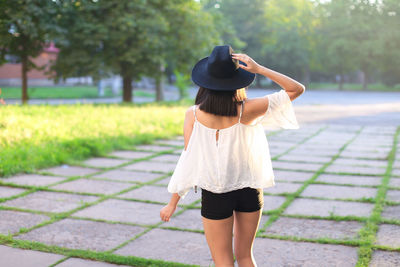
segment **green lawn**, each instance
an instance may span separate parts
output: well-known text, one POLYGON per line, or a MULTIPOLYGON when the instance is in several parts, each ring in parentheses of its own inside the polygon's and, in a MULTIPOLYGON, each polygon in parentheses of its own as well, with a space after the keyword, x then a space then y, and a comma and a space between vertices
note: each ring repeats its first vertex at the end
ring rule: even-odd
POLYGON ((9 105, 0 105, 0 176, 8 176, 21 172, 27 172, 46 167, 57 165, 75 160, 80 160, 93 156, 101 156, 117 149, 128 149, 138 143, 151 143, 154 139, 169 138, 183 133, 183 124, 186 108, 193 104, 193 100, 184 100, 179 102, 171 102, 136 104, 83 104, 54 106, 50 105, 29 105, 25 106, 9 105))
MULTIPOLYGON (((66 87, 55 86, 51 87, 32 87, 28 88, 28 96, 32 99, 44 99, 59 98, 63 99, 78 98, 98 98, 97 87, 93 86, 78 86, 66 87)), ((1 87, 1 93, 0 97, 4 99, 21 98, 22 93, 22 89, 19 87, 1 87)), ((154 93, 143 91, 145 90, 134 90, 134 96, 141 97, 154 97, 154 93)), ((106 87, 104 97, 112 97, 114 96, 110 88, 106 87)), ((121 97, 121 93, 117 95, 121 97)))
MULTIPOLYGON (((393 92, 397 91, 400 92, 400 83, 395 86, 387 86, 383 84, 379 83, 375 83, 373 84, 369 84, 366 91, 389 91, 393 92)), ((310 83, 310 85, 307 89, 316 90, 333 90, 338 91, 339 85, 334 83, 310 83)), ((362 84, 348 83, 344 83, 343 86, 343 91, 363 91, 362 86, 362 84)))

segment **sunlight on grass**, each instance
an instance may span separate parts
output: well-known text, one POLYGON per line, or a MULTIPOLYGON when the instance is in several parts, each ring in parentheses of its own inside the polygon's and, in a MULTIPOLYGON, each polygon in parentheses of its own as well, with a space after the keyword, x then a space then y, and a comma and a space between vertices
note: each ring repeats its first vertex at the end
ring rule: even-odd
POLYGON ((116 149, 127 149, 138 143, 148 143, 157 138, 169 138, 183 133, 183 122, 186 109, 190 104, 185 103, 174 105, 159 105, 155 104, 139 105, 123 105, 113 104, 109 105, 87 104, 48 106, 50 105, 28 106, 7 105, 0 108, 0 176, 6 176, 23 171, 32 171, 36 169, 68 162, 68 160, 80 160, 95 155, 102 155, 116 149))

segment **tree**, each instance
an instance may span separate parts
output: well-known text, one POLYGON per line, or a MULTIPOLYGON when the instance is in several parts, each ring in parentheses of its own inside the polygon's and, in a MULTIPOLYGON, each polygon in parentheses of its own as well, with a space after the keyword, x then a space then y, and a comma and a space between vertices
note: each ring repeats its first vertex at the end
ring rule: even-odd
POLYGON ((379 68, 383 82, 387 85, 393 86, 397 83, 400 83, 400 51, 398 45, 400 42, 400 2, 396 0, 384 0, 379 8, 379 16, 382 21, 384 28, 375 33, 378 37, 383 43, 381 58, 379 60, 379 68))
POLYGON ((351 23, 355 26, 352 34, 354 42, 357 46, 353 53, 354 56, 360 69, 364 73, 363 84, 363 89, 366 90, 368 85, 368 78, 374 74, 379 67, 379 60, 382 56, 384 52, 384 42, 381 38, 377 37, 384 28, 382 23, 383 21, 379 13, 378 1, 374 1, 368 0, 364 1, 352 0, 352 3, 350 7, 351 17, 351 23))
MULTIPOLYGON (((236 52, 241 52, 246 53, 258 60, 261 64, 265 64, 265 58, 262 53, 262 39, 264 35, 266 27, 264 17, 265 0, 226 0, 222 1, 216 0, 205 0, 207 1, 202 1, 205 9, 212 14, 216 19, 218 28, 225 44, 231 45, 236 52)), ((259 83, 259 78, 255 80, 259 83)))
POLYGON ((314 7, 310 1, 306 0, 292 0, 284 1, 272 0, 267 2, 265 9, 264 24, 266 28, 262 40, 262 51, 263 55, 267 60, 266 65, 278 70, 303 81, 307 87, 310 80, 310 67, 315 59, 315 28, 319 20, 314 13, 314 7))
POLYGON ((354 51, 357 45, 354 41, 353 34, 353 28, 350 10, 351 0, 338 1, 334 0, 333 1, 318 5, 317 10, 321 20, 321 24, 317 28, 317 49, 319 56, 321 69, 326 72, 339 75, 339 90, 343 90, 343 78, 344 74, 356 69, 356 60, 354 56, 354 51))
POLYGON ((5 63, 6 55, 11 55, 17 57, 22 66, 22 103, 26 104, 28 98, 28 87, 27 74, 29 70, 36 69, 44 69, 44 66, 39 66, 35 65, 32 59, 38 56, 42 51, 44 47, 54 33, 60 30, 55 22, 57 6, 53 1, 43 0, 4 0, 0 2, 0 63, 5 63))
POLYGON ((77 2, 72 0, 64 2, 62 12, 62 26, 66 32, 58 41, 58 45, 61 49, 57 62, 54 66, 58 78, 64 78, 74 75, 90 75, 100 79, 99 73, 106 75, 112 73, 121 75, 123 79, 123 102, 132 102, 132 82, 144 76, 156 78, 157 100, 162 100, 161 80, 167 62, 178 67, 189 64, 206 46, 212 45, 215 39, 210 37, 213 33, 212 28, 212 20, 204 20, 208 15, 201 11, 199 4, 193 1, 173 0, 166 2, 156 0, 140 1, 101 1, 95 2, 84 0, 77 2))

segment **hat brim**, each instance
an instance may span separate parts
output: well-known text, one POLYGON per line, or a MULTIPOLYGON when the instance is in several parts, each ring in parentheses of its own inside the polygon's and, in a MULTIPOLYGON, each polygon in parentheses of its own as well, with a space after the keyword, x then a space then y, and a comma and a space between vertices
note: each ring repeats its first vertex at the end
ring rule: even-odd
MULTIPOLYGON (((202 59, 197 63, 192 70, 191 78, 194 83, 199 86, 205 88, 213 90, 222 90, 226 91, 240 89, 245 87, 249 85, 253 82, 255 78, 255 74, 247 71, 239 67, 239 68, 234 75, 228 78, 217 78, 210 75, 207 70, 207 63, 208 57, 202 59)), ((246 65, 246 64, 240 61, 240 63, 246 65)))

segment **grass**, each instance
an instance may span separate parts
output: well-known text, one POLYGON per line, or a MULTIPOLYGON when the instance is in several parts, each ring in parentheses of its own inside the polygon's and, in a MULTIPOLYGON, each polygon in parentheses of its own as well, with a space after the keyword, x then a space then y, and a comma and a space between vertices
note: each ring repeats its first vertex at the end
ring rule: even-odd
MULTIPOLYGON (((400 84, 398 84, 394 86, 387 86, 381 83, 374 83, 372 84, 368 84, 367 89, 366 91, 391 92, 400 92, 400 84)), ((340 86, 336 83, 320 83, 312 82, 307 89, 316 90, 338 91, 340 86)), ((362 87, 362 84, 358 83, 345 83, 344 82, 342 91, 364 91, 362 87)))
POLYGON ((150 143, 156 139, 167 139, 177 135, 182 135, 184 115, 188 106, 192 104, 192 100, 185 100, 178 102, 169 102, 138 104, 83 104, 54 106, 50 105, 27 106, 17 105, 0 105, 0 176, 8 176, 21 172, 32 172, 38 169, 85 159, 91 156, 101 156, 118 149, 131 149, 138 144, 150 143))
POLYGON ((363 244, 359 247, 358 254, 359 258, 356 266, 359 267, 364 266, 368 266, 371 260, 374 247, 374 243, 376 239, 376 235, 378 230, 378 226, 381 221, 381 214, 385 205, 385 201, 386 193, 388 189, 388 185, 391 175, 393 163, 395 159, 397 143, 400 132, 400 127, 398 127, 393 141, 393 146, 388 158, 388 165, 385 173, 383 177, 382 183, 379 187, 374 208, 370 217, 363 228, 360 231, 360 238, 363 244))
MULTIPOLYGON (((43 86, 39 87, 28 87, 28 95, 30 99, 50 99, 54 98, 61 99, 89 98, 102 98, 120 96, 122 95, 121 91, 118 95, 114 95, 110 87, 105 88, 105 92, 103 97, 99 97, 98 94, 97 87, 93 86, 50 86, 46 87, 43 86)), ((21 99, 22 91, 21 87, 1 87, 1 98, 6 99, 21 99)), ((133 93, 134 97, 147 97, 154 98, 155 94, 151 92, 143 91, 145 90, 134 90, 133 93)))

